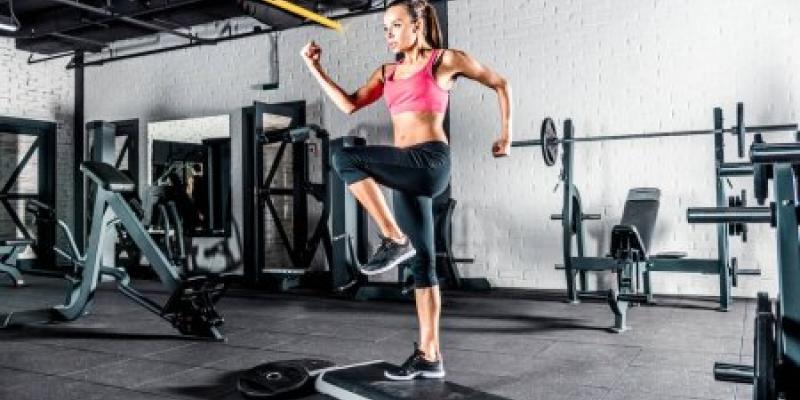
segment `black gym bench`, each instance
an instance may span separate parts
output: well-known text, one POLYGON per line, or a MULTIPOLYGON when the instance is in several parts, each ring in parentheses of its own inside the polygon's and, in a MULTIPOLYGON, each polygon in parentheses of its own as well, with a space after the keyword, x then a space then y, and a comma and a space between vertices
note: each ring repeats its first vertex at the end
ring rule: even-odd
MULTIPOLYGON (((575 138, 573 122, 567 118, 563 125, 563 139, 558 138, 553 120, 547 118, 542 125, 540 140, 515 142, 514 146, 540 145, 547 165, 553 165, 557 157, 559 146, 564 150, 561 156, 563 193, 561 213, 550 216, 554 220, 561 220, 564 263, 558 267, 565 270, 568 301, 578 303, 585 298, 599 298, 608 299, 617 316, 613 331, 625 331, 625 311, 629 302, 653 303, 650 281, 651 272, 697 273, 717 276, 719 280, 719 311, 728 311, 733 303, 732 288, 737 286, 739 275, 760 275, 760 270, 739 268, 737 259, 730 256, 729 236, 739 236, 744 243, 747 239, 747 222, 722 223, 717 225, 717 246, 716 257, 701 259, 688 259, 685 253, 664 253, 652 256, 643 253, 649 243, 634 241, 645 237, 636 238, 629 233, 621 239, 632 240, 633 248, 644 261, 631 261, 636 272, 631 271, 630 277, 626 277, 625 263, 614 259, 613 252, 606 257, 585 257, 584 223, 588 220, 600 220, 601 214, 584 214, 580 193, 574 181, 574 143, 582 141, 617 140, 649 137, 653 135, 626 135, 592 138, 575 138), (588 290, 587 272, 606 271, 621 272, 619 293, 588 290), (643 274, 644 286, 642 293, 625 286, 631 277, 639 278, 639 271, 643 274)), ((746 205, 746 193, 739 196, 727 196, 728 178, 757 175, 758 165, 744 162, 725 162, 725 135, 733 132, 738 138, 738 151, 741 156, 744 152, 744 139, 746 134, 751 133, 796 130, 797 124, 761 126, 744 126, 744 105, 737 105, 736 126, 729 129, 723 127, 722 109, 714 108, 714 129, 701 132, 714 135, 714 158, 717 207, 741 207, 746 205)), ((654 137, 671 136, 675 133, 662 133, 654 137)), ((760 141, 761 135, 756 134, 753 141, 760 141)), ((755 185, 757 198, 761 189, 755 185)), ((624 235, 624 231, 617 231, 617 235, 624 235)))
POLYGON ((688 272, 706 274, 713 274, 717 272, 717 259, 687 258, 686 252, 666 252, 651 254, 650 249, 659 209, 661 192, 658 188, 634 188, 629 191, 626 199, 620 223, 612 228, 609 251, 604 257, 589 257, 585 256, 571 257, 572 268, 579 271, 613 271, 617 278, 617 288, 594 295, 605 296, 616 318, 611 330, 620 333, 627 330, 627 311, 631 303, 642 304, 653 304, 651 277, 652 272, 688 272))
POLYGON ((181 273, 176 265, 170 261, 141 222, 141 216, 136 214, 129 203, 135 195, 135 184, 123 173, 109 164, 98 162, 82 162, 80 171, 96 185, 93 219, 87 248, 83 254, 78 250, 71 232, 62 221, 58 221, 71 246, 70 254, 57 248, 57 253, 73 261, 74 271, 66 276, 71 283, 65 304, 43 309, 0 314, 0 328, 22 324, 76 320, 87 313, 101 277, 106 276, 116 280, 118 290, 131 300, 169 322, 183 334, 217 340, 224 340, 221 330, 223 320, 213 307, 226 290, 225 275, 194 273, 190 275, 181 273), (162 305, 150 299, 133 287, 125 269, 112 266, 101 265, 108 231, 114 228, 123 229, 150 263, 153 270, 169 294, 168 300, 162 305))
POLYGON ((664 259, 668 260, 685 257, 685 254, 673 253, 650 255, 651 243, 660 204, 661 191, 657 188, 633 188, 628 193, 620 223, 612 228, 609 252, 604 257, 592 257, 580 256, 572 258, 572 267, 580 271, 611 271, 617 274, 617 288, 604 293, 616 317, 612 331, 621 332, 627 330, 626 318, 629 302, 645 303, 651 301, 649 272, 658 260, 664 259), (640 276, 643 276, 644 292, 640 289, 640 276))

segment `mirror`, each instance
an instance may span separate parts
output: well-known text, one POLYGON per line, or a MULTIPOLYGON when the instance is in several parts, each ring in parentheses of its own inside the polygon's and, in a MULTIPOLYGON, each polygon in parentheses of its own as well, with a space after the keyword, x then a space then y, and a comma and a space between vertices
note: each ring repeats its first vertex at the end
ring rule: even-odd
MULTIPOLYGON (((166 200, 174 202, 183 225, 184 233, 189 236, 229 236, 231 219, 230 160, 230 115, 217 116, 157 122, 149 123, 147 127, 147 183, 150 188, 159 190, 159 196, 164 196, 166 200)), ((143 194, 144 199, 149 194, 143 194)))

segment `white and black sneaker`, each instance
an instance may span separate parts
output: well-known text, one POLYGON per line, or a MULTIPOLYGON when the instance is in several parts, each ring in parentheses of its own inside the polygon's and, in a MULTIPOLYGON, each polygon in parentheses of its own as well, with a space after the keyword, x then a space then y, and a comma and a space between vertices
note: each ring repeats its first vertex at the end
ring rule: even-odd
POLYGON ((404 243, 398 243, 391 239, 381 236, 382 241, 381 244, 369 261, 360 267, 360 271, 365 275, 376 275, 387 271, 410 259, 416 255, 416 251, 407 237, 404 243))
POLYGON ((425 360, 423 352, 417 348, 417 344, 415 342, 415 351, 401 366, 384 371, 385 377, 391 380, 403 381, 421 378, 434 379, 443 379, 446 375, 441 357, 436 361, 429 361, 425 360))

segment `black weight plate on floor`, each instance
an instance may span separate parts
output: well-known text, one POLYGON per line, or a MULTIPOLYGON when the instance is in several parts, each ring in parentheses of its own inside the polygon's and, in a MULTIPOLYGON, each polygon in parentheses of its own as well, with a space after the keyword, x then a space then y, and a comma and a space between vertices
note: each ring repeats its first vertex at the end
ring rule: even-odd
POLYGON ((541 146, 543 159, 547 166, 553 166, 556 162, 559 150, 559 146, 557 133, 554 121, 548 117, 543 120, 540 133, 541 146))
POLYGON ((260 365, 242 373, 239 378, 237 384, 237 388, 245 397, 253 399, 275 399, 283 397, 289 397, 303 388, 310 379, 308 372, 303 366, 295 363, 274 362, 260 365))

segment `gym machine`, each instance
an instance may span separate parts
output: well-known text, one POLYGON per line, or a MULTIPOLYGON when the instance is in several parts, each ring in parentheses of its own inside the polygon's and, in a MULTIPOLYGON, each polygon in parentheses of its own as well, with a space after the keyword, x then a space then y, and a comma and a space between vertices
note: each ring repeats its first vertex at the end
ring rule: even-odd
POLYGON ((19 253, 29 246, 33 247, 37 257, 34 265, 25 265, 23 270, 48 274, 54 273, 55 254, 52 250, 55 244, 56 226, 40 220, 35 223, 36 233, 32 234, 12 204, 19 202, 36 201, 55 208, 56 182, 56 157, 57 130, 56 123, 18 118, 0 117, 0 134, 9 135, 18 138, 30 136, 35 139, 21 158, 14 154, 12 158, 21 160, 8 168, 10 172, 0 188, 0 203, 13 224, 14 237, 0 237, 0 277, 10 277, 14 287, 24 286, 25 282, 19 267, 23 266, 18 257, 19 253), (35 192, 14 191, 14 187, 20 188, 19 178, 35 156, 37 167, 36 181, 37 187, 35 192), (17 232, 23 236, 18 238, 17 232))
POLYGON ((753 164, 754 190, 759 207, 734 206, 730 207, 693 208, 687 209, 687 219, 692 223, 769 223, 776 231, 777 252, 778 294, 774 306, 765 292, 758 293, 755 322, 753 365, 715 363, 714 374, 716 380, 753 384, 753 400, 800 399, 800 385, 796 379, 800 374, 800 296, 800 238, 798 234, 798 200, 800 196, 800 186, 798 182, 798 166, 800 162, 800 143, 784 143, 766 144, 758 136, 750 149, 750 159, 753 164), (770 179, 773 184, 772 200, 768 206, 763 206, 767 199, 770 179))
MULTIPOLYGON (((84 252, 79 251, 72 234, 62 221, 57 222, 71 245, 69 252, 58 249, 58 253, 70 259, 75 267, 75 272, 67 277, 71 284, 68 290, 66 303, 50 308, 0 314, 0 328, 21 324, 75 320, 86 314, 102 276, 113 278, 119 291, 137 304, 171 323, 181 334, 221 341, 225 339, 221 331, 223 320, 213 307, 226 290, 225 275, 203 273, 181 274, 177 266, 170 262, 140 221, 141 217, 131 208, 129 201, 136 196, 136 184, 127 176, 109 164, 93 161, 81 163, 80 170, 95 187, 93 215, 88 244, 84 252), (147 297, 133 287, 125 269, 102 264, 109 229, 124 229, 151 264, 153 270, 169 293, 169 299, 162 305, 147 297)), ((47 210, 46 205, 33 203, 28 205, 28 210, 39 218, 39 210, 47 210)))
MULTIPOLYGON (((138 185, 138 175, 139 159, 138 154, 139 132, 139 119, 118 121, 90 121, 85 124, 85 136, 84 143, 88 144, 87 150, 83 156, 83 161, 94 161, 107 163, 112 165, 126 175, 138 185)), ((128 272, 135 275, 139 274, 139 255, 134 246, 129 246, 124 233, 120 233, 115 243, 107 244, 114 247, 113 265, 124 266, 128 272)), ((83 177, 83 193, 79 201, 80 215, 85 216, 76 228, 76 243, 79 247, 83 247, 87 238, 79 236, 78 232, 87 232, 92 222, 92 209, 94 202, 94 186, 88 185, 87 178, 83 177)))
MULTIPOLYGON (((682 136, 715 135, 716 201, 719 206, 744 203, 745 194, 736 198, 726 198, 725 187, 728 178, 734 176, 746 176, 753 168, 746 163, 727 163, 724 159, 724 135, 728 133, 736 135, 738 142, 738 153, 743 156, 746 133, 797 131, 797 124, 757 126, 744 126, 744 107, 740 102, 737 106, 737 125, 728 129, 724 128, 722 110, 717 107, 714 111, 714 129, 576 138, 571 120, 564 121, 564 139, 558 138, 554 122, 548 118, 543 121, 539 140, 514 141, 511 145, 515 147, 541 146, 544 161, 547 166, 554 165, 559 152, 559 146, 563 148, 561 180, 564 186, 561 214, 552 214, 551 219, 562 220, 563 254, 569 302, 578 303, 581 297, 606 298, 615 316, 615 322, 611 330, 618 332, 627 331, 627 311, 630 303, 653 303, 651 272, 670 272, 716 274, 720 280, 719 310, 727 312, 732 302, 730 288, 738 283, 737 276, 759 274, 757 270, 740 270, 735 259, 729 261, 729 234, 739 234, 746 241, 746 228, 741 224, 718 224, 718 257, 713 259, 689 259, 684 252, 669 252, 653 255, 648 254, 649 237, 639 230, 651 230, 652 226, 637 226, 642 220, 634 218, 612 229, 612 246, 607 257, 585 257, 583 220, 600 220, 600 214, 583 214, 580 194, 573 180, 574 143, 614 140, 625 140, 682 136), (618 286, 616 290, 593 292, 587 290, 586 271, 612 271, 617 273, 618 286), (643 290, 639 288, 641 275, 643 283, 643 290)), ((651 192, 649 212, 657 212, 657 198, 651 192)), ((651 225, 655 223, 655 215, 652 220, 643 225, 651 225)), ((635 204, 628 200, 626 207, 635 204)))
POLYGON ((318 277, 309 271, 318 250, 322 247, 326 260, 330 266, 331 255, 329 222, 330 204, 328 197, 329 155, 329 135, 325 130, 315 126, 306 126, 304 101, 276 104, 257 103, 243 109, 242 161, 243 183, 243 200, 244 279, 251 285, 282 291, 307 284, 314 286, 318 277), (280 244, 286 251, 289 266, 273 266, 274 260, 268 260, 268 238, 269 234, 277 234, 280 244), (287 203, 291 203, 291 226, 285 227, 281 210, 287 203), (284 155, 288 148, 291 156, 291 166, 283 163, 284 155), (319 171, 319 179, 315 181, 312 177, 314 170, 319 171), (273 222, 271 230, 267 220, 267 214, 273 222), (309 198, 314 199, 317 204, 310 204, 309 198), (311 230, 313 218, 317 222, 311 230), (271 157, 271 163, 264 161, 271 157))
MULTIPOLYGON (((299 286, 321 287, 328 291, 365 300, 378 298, 389 299, 407 299, 411 287, 404 266, 398 268, 398 282, 371 282, 358 272, 358 265, 368 259, 368 217, 330 165, 330 155, 344 147, 366 145, 364 138, 348 136, 334 139, 323 128, 305 124, 305 102, 270 104, 257 103, 243 110, 243 154, 242 158, 244 211, 243 221, 245 280, 253 285, 285 290, 299 286), (286 268, 272 268, 267 258, 267 212, 274 223, 274 227, 291 265, 286 268), (283 224, 276 199, 290 199, 293 219, 289 229, 283 224), (325 274, 309 271, 315 255, 321 246, 329 269, 325 274), (265 163, 267 144, 277 147, 269 164, 265 163), (309 229, 313 218, 309 198, 316 200, 316 225, 309 229), (286 152, 291 154, 291 168, 280 164, 286 152), (279 186, 280 177, 292 184, 279 186)), ((470 261, 452 256, 450 224, 456 200, 448 199, 437 214, 437 247, 442 250, 436 254, 443 285, 449 288, 471 290, 486 290, 491 287, 485 278, 462 278, 455 265, 470 261)))

